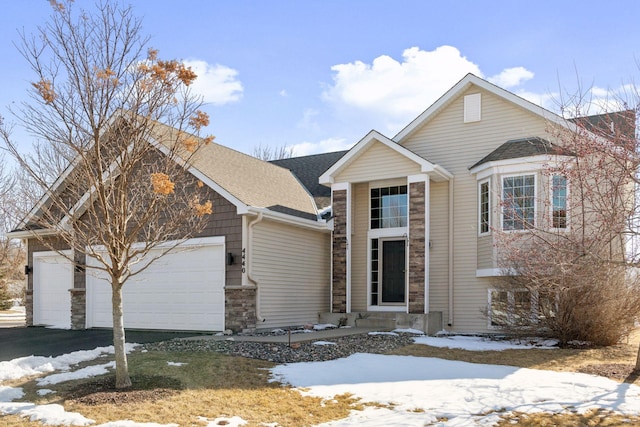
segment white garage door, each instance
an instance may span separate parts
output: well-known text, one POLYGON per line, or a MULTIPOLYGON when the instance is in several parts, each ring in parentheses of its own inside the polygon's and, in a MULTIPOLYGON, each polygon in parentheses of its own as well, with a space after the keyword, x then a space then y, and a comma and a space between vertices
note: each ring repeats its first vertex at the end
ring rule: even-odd
MULTIPOLYGON (((145 270, 127 281, 123 288, 124 328, 144 329, 211 331, 224 331, 224 304, 225 252, 224 237, 210 237, 199 239, 192 239, 182 244, 179 249, 156 260, 145 270)), ((87 327, 112 327, 111 287, 104 275, 88 268, 87 273, 87 327)), ((90 259, 87 266, 96 265, 96 260, 90 259)), ((149 255, 156 255, 161 250, 157 249, 149 255)))
POLYGON ((73 273, 71 263, 61 255, 55 252, 34 252, 33 257, 33 325, 44 325, 58 328, 69 329, 71 316, 71 296, 69 291, 73 286, 73 273))

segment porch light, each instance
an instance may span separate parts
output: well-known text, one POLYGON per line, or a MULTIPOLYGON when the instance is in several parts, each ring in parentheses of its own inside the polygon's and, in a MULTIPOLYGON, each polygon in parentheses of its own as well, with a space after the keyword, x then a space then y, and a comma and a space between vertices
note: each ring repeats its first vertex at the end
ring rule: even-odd
POLYGON ((31 268, 29 265, 25 265, 24 268, 24 274, 27 275, 28 275, 33 272, 32 266, 31 268))
POLYGON ((230 252, 227 253, 226 261, 227 265, 233 265, 234 263, 234 255, 230 252))

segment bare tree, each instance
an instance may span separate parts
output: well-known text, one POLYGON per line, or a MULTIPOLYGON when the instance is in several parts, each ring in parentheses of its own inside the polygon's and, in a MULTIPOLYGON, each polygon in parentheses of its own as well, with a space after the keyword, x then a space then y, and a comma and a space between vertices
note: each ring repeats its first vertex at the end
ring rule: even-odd
POLYGON ((5 237, 5 233, 15 221, 16 217, 16 194, 17 180, 15 174, 9 168, 4 156, 0 156, 0 219, 1 223, 0 236, 0 310, 9 308, 12 304, 10 300, 18 296, 14 290, 9 288, 10 283, 18 281, 22 279, 20 268, 24 260, 24 253, 20 244, 5 237))
MULTIPOLYGON (((511 299, 503 301, 504 310, 495 309, 502 318, 495 321, 514 328, 546 330, 565 343, 572 340, 583 340, 602 345, 612 345, 632 330, 640 312, 640 277, 637 273, 640 259, 637 243, 640 236, 638 204, 636 200, 640 159, 636 126, 637 108, 631 109, 626 102, 613 107, 613 111, 591 116, 567 118, 567 127, 549 123, 548 132, 554 142, 549 148, 549 159, 540 172, 539 197, 536 201, 538 214, 534 217, 525 215, 522 203, 503 190, 500 196, 501 213, 522 226, 524 232, 512 233, 496 230, 500 265, 505 272, 500 290, 511 299)), ((580 115, 586 103, 584 97, 571 97, 572 104, 562 109, 580 115)), ((640 369, 640 351, 636 369, 640 369)))
POLYGON ((96 259, 98 273, 109 278, 112 290, 113 334, 116 364, 116 388, 131 386, 125 349, 125 334, 123 321, 122 290, 128 279, 142 271, 181 242, 202 230, 212 207, 201 182, 188 173, 189 166, 200 150, 212 141, 212 136, 198 137, 202 128, 208 125, 208 116, 199 109, 202 101, 188 90, 196 75, 179 61, 158 59, 158 51, 148 48, 148 38, 141 35, 141 21, 134 16, 131 7, 118 6, 106 1, 99 3, 95 11, 75 10, 71 1, 53 4, 53 13, 49 22, 33 37, 22 35, 21 51, 35 74, 29 101, 13 112, 19 122, 41 141, 37 150, 29 154, 22 154, 5 128, 2 134, 5 146, 18 162, 32 184, 36 185, 45 196, 23 219, 21 226, 24 231, 33 230, 31 237, 64 256, 75 265, 84 268, 87 258, 96 259), (56 174, 66 163, 70 165, 59 178, 56 174), (61 241, 72 255, 59 249, 61 241), (174 242, 170 248, 160 244, 168 241, 174 242))
POLYGON ((264 146, 261 144, 253 149, 252 156, 265 161, 286 159, 290 158, 294 156, 294 148, 290 146, 283 145, 278 147, 264 146))

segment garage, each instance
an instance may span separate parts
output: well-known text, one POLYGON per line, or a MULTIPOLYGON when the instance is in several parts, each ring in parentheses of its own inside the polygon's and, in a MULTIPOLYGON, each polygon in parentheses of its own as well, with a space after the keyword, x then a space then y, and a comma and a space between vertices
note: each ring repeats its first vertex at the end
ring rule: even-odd
MULTIPOLYGON (((124 328, 143 329, 209 331, 224 331, 225 237, 209 237, 188 240, 171 252, 156 260, 147 268, 127 281, 123 289, 124 328)), ((87 327, 112 327, 111 294, 111 287, 104 273, 87 268, 86 284, 87 327)), ((147 259, 158 255, 162 249, 154 249, 147 255, 147 259)), ((96 259, 88 259, 87 266, 97 265, 96 259)))
POLYGON ((71 296, 69 291, 73 286, 73 272, 71 263, 61 254, 53 251, 49 252, 33 252, 33 324, 58 328, 69 329, 71 321, 71 296))

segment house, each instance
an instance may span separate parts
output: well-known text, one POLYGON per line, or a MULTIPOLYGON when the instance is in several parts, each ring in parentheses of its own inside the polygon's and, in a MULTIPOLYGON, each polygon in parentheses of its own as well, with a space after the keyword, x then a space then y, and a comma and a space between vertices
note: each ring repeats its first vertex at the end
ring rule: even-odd
MULTIPOLYGON (((525 304, 535 311, 534 294, 498 289, 499 277, 506 273, 501 261, 501 243, 497 235, 525 230, 530 224, 542 224, 549 217, 549 229, 567 230, 571 219, 567 217, 568 187, 566 176, 543 174, 544 166, 572 154, 563 151, 556 139, 557 129, 576 130, 576 122, 568 121, 547 110, 473 75, 468 74, 392 139, 372 130, 320 177, 320 183, 332 187, 332 291, 330 312, 322 316, 325 321, 410 327, 432 332, 444 329, 460 332, 495 332, 491 313, 504 306, 505 301, 525 304)), ((621 130, 602 116, 577 122, 591 124, 586 130, 602 135, 604 130, 621 130)))
MULTIPOLYGON (((132 277, 123 288, 125 328, 206 331, 241 330, 305 324, 317 320, 317 312, 326 311, 330 287, 329 252, 330 232, 324 220, 319 220, 315 200, 289 170, 211 142, 202 148, 188 170, 209 189, 207 197, 215 206, 204 231, 180 244, 180 249, 159 259, 140 275, 132 277)), ((91 269, 81 267, 96 265, 92 259, 81 260, 75 267, 62 255, 50 249, 69 250, 62 242, 56 242, 54 230, 35 230, 32 225, 43 199, 9 236, 23 239, 27 249, 27 284, 26 299, 27 325, 51 325, 64 328, 80 329, 112 326, 110 285, 91 269), (43 244, 42 238, 51 239, 51 243, 43 244)), ((63 191, 72 172, 71 166, 54 185, 54 191, 63 191)))
MULTIPOLYGON (((144 273, 139 286, 125 286, 125 328, 217 331, 274 328, 317 322, 363 326, 414 327, 430 332, 446 329, 459 332, 485 332, 493 330, 490 307, 506 297, 495 289, 496 278, 502 274, 494 230, 518 231, 542 217, 549 186, 541 168, 554 156, 563 154, 549 131, 551 127, 573 128, 575 124, 469 73, 392 139, 372 130, 348 151, 265 162, 216 144, 209 146, 189 170, 209 188, 215 209, 203 233, 183 244, 192 247, 189 257, 180 252, 166 256, 144 273), (500 206, 501 195, 518 195, 511 211, 500 206), (183 283, 179 292, 164 280, 168 276, 183 283)), ((25 239, 28 250, 27 324, 31 325, 58 324, 76 329, 111 326, 108 294, 95 277, 81 269, 77 271, 34 239, 27 220, 10 236, 25 239)), ((554 193, 553 227, 566 228, 567 182, 554 193)), ((592 122, 601 130, 602 122, 592 122)))

